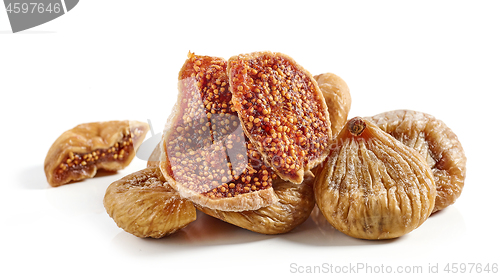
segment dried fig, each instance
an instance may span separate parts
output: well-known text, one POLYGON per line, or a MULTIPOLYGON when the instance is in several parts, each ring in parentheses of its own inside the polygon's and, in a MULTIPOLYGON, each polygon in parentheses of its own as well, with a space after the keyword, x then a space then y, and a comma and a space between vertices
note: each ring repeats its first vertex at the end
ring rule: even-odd
POLYGON ((273 188, 278 197, 278 202, 269 206, 252 211, 232 212, 228 212, 196 206, 197 208, 207 214, 232 224, 248 230, 264 234, 282 234, 290 231, 304 222, 309 216, 315 205, 313 189, 314 176, 310 172, 306 172, 303 183, 299 184, 295 184, 278 178, 273 182, 273 188))
POLYGON ((383 131, 370 121, 357 117, 348 121, 338 136, 333 145, 327 161, 321 165, 321 170, 315 181, 314 188, 317 205, 330 224, 340 231, 353 237, 365 239, 387 239, 399 237, 417 228, 426 220, 433 210, 436 193, 434 181, 430 168, 416 151, 406 146, 383 131))
POLYGON ((135 151, 142 142, 149 128, 148 124, 136 121, 109 121, 107 122, 98 122, 81 124, 63 133, 53 144, 49 150, 44 163, 44 168, 48 183, 52 186, 56 187, 70 182, 94 177, 98 169, 113 171, 122 169, 129 165, 135 155, 135 151))
POLYGON ((428 114, 409 110, 397 110, 379 114, 372 117, 366 118, 372 121, 383 130, 407 146, 414 149, 421 154, 432 170, 437 191, 436 201, 433 213, 438 211, 454 203, 461 194, 463 188, 466 175, 466 157, 463 148, 456 135, 445 123, 428 114))
POLYGON ((351 100, 350 91, 345 81, 338 76, 332 73, 324 73, 313 77, 316 80, 325 100, 328 109, 332 132, 333 137, 336 137, 345 125, 347 121, 351 105, 351 100))
POLYGON ((257 150, 261 153, 266 164, 271 167, 282 179, 299 184, 303 181, 304 172, 314 167, 325 159, 328 153, 327 148, 332 139, 331 126, 327 107, 321 91, 311 74, 299 65, 291 58, 281 53, 265 52, 257 52, 248 54, 231 57, 228 62, 228 68, 229 82, 233 95, 232 101, 240 119, 245 133, 257 150))
POLYGON ((201 206, 226 211, 232 211, 255 210, 275 203, 277 198, 272 188, 272 182, 276 175, 262 162, 260 154, 246 138, 243 132, 237 115, 233 108, 232 98, 226 73, 227 62, 220 58, 204 56, 199 56, 189 53, 188 58, 179 73, 179 93, 177 102, 171 115, 167 121, 160 148, 160 168, 172 187, 183 197, 188 199, 201 206))
POLYGON ((107 189, 104 198, 104 205, 109 216, 115 220, 117 226, 138 237, 147 237, 160 238, 170 234, 186 226, 196 219, 196 210, 191 202, 180 198, 179 194, 168 185, 161 172, 158 167, 150 167, 129 175, 111 184, 107 189))

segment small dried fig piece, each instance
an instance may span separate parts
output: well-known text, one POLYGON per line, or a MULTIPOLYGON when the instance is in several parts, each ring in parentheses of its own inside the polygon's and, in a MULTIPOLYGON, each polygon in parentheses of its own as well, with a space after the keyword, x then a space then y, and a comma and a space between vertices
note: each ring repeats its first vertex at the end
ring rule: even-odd
POLYGON ((321 91, 311 74, 288 56, 280 53, 268 52, 256 52, 231 57, 228 62, 228 68, 229 82, 233 95, 232 101, 240 119, 245 133, 252 143, 262 155, 264 160, 282 179, 299 184, 303 181, 304 172, 314 167, 325 159, 328 153, 327 148, 332 139, 331 126, 327 107, 321 91))
POLYGON ((278 178, 273 182, 273 188, 278 198, 278 202, 266 207, 261 208, 253 211, 233 212, 228 212, 197 206, 198 209, 209 215, 248 230, 264 234, 280 234, 289 232, 304 222, 309 216, 315 205, 313 189, 314 176, 310 172, 306 172, 303 183, 299 184, 295 184, 278 178))
POLYGON ((160 238, 169 235, 186 226, 196 219, 196 210, 191 202, 181 198, 177 192, 171 188, 164 178, 158 167, 150 167, 128 175, 121 179, 112 183, 107 189, 104 198, 104 205, 108 214, 115 222, 117 226, 138 237, 145 237, 160 238))
POLYGON ((332 73, 324 73, 313 77, 316 80, 325 100, 328 109, 332 132, 333 137, 336 137, 345 125, 347 121, 349 112, 351 107, 351 98, 350 91, 345 81, 338 76, 332 73))
POLYGON ((184 197, 199 205, 219 210, 232 211, 255 210, 275 203, 277 198, 272 188, 272 182, 276 175, 263 162, 260 154, 248 140, 243 133, 238 116, 234 110, 226 72, 227 62, 221 58, 205 56, 199 56, 189 53, 188 58, 179 73, 179 93, 177 102, 166 124, 160 148, 160 168, 171 186, 184 197))
POLYGON ((372 121, 383 130, 407 146, 414 149, 421 154, 432 170, 437 190, 436 202, 433 212, 439 211, 454 203, 461 194, 463 188, 466 175, 466 156, 461 144, 456 135, 444 122, 435 118, 434 116, 420 112, 408 110, 396 110, 383 113, 367 118, 372 121))
POLYGON ((314 185, 315 196, 317 205, 330 224, 341 232, 353 237, 365 239, 387 239, 399 237, 419 227, 430 215, 434 207, 436 192, 433 176, 428 165, 416 151, 406 146, 383 131, 370 121, 357 117, 348 121, 336 139, 327 161, 321 165, 321 169, 314 185))
POLYGON ((110 171, 114 171, 122 169, 129 165, 135 155, 135 151, 144 139, 149 128, 147 123, 136 121, 108 121, 106 122, 97 122, 81 124, 63 133, 53 144, 49 150, 44 163, 44 168, 48 183, 52 186, 56 187, 71 182, 94 177, 98 169, 102 169, 110 171))

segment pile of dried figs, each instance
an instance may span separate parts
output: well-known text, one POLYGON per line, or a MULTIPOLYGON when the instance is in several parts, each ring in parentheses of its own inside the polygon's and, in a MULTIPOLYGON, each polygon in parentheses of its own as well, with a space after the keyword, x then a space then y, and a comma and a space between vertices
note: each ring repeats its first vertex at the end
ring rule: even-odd
MULTIPOLYGON (((255 52, 234 56, 228 59, 190 54, 179 72, 178 99, 165 126, 161 141, 154 150, 145 169, 129 175, 111 184, 104 195, 104 207, 119 227, 136 236, 160 238, 173 233, 196 220, 196 209, 211 216, 252 231, 265 234, 286 233, 303 223, 316 205, 329 223, 338 230, 350 236, 363 239, 387 239, 399 237, 417 228, 433 213, 454 203, 463 189, 466 167, 466 157, 457 136, 441 121, 428 114, 406 110, 391 111, 370 117, 348 119, 351 102, 349 89, 342 79, 331 73, 313 76, 288 56, 273 52, 255 52)), ((50 149, 45 162, 45 171, 49 184, 56 186, 94 176, 97 169, 118 170, 129 164, 149 128, 145 123, 124 121, 82 124, 63 134, 50 149)))

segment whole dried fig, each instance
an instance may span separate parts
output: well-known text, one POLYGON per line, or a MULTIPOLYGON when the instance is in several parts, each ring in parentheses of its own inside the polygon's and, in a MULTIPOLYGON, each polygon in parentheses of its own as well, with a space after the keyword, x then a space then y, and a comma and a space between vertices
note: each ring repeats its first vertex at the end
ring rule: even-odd
POLYGON ((328 153, 327 149, 332 139, 331 126, 327 107, 321 91, 312 75, 288 56, 280 53, 268 52, 257 52, 231 57, 228 62, 229 85, 233 93, 232 101, 242 123, 243 130, 251 142, 261 154, 266 164, 271 167, 281 178, 298 184, 302 182, 304 173, 323 161, 328 153))
POLYGON ((97 122, 81 124, 63 133, 52 145, 47 154, 44 164, 44 168, 48 183, 52 186, 56 187, 70 182, 94 177, 98 169, 113 171, 122 169, 129 165, 135 155, 135 151, 142 142, 149 128, 148 124, 136 121, 108 121, 106 122, 97 122))
POLYGON ((444 122, 435 118, 434 116, 420 112, 408 110, 396 110, 383 113, 367 118, 372 121, 383 130, 407 146, 414 149, 421 154, 432 170, 437 191, 436 201, 433 213, 438 211, 454 203, 461 194, 463 188, 466 175, 466 156, 461 144, 456 135, 444 122))
POLYGON ((345 81, 338 76, 332 73, 324 73, 313 77, 316 80, 326 102, 328 109, 332 132, 333 137, 336 137, 345 125, 347 121, 349 112, 351 107, 351 98, 350 91, 345 81))
POLYGON ((227 62, 221 58, 205 56, 199 56, 189 53, 188 58, 179 73, 179 92, 177 102, 166 124, 160 148, 160 168, 171 186, 182 196, 201 206, 214 209, 229 211, 255 210, 275 203, 277 199, 272 187, 273 180, 277 176, 262 161, 260 154, 244 135, 237 115, 233 108, 232 97, 226 73, 227 62))
POLYGON ((228 212, 197 206, 197 208, 207 214, 232 224, 248 230, 264 234, 282 234, 290 231, 304 222, 309 216, 315 205, 313 189, 314 176, 310 172, 306 172, 303 183, 299 184, 295 184, 278 178, 273 182, 273 188, 278 198, 278 202, 266 207, 251 211, 233 212, 228 212))
POLYGON ((332 149, 327 161, 321 165, 321 170, 315 181, 314 188, 317 205, 330 224, 341 232, 353 237, 365 239, 387 239, 399 237, 419 227, 430 215, 434 207, 436 190, 432 173, 428 165, 416 151, 406 146, 383 131, 370 121, 357 117, 348 121, 333 144, 332 149))
POLYGON ((147 237, 160 238, 173 233, 189 224, 196 219, 196 210, 192 203, 185 199, 181 199, 178 193, 170 187, 158 167, 150 167, 129 175, 111 184, 107 189, 104 198, 104 206, 108 214, 116 222, 117 226, 138 237, 147 237))

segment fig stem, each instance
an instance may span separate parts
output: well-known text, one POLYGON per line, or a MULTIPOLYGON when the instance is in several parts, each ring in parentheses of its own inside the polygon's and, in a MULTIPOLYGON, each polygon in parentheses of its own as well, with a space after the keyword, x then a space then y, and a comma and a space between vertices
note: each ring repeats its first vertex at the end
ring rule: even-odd
POLYGON ((359 117, 355 117, 348 122, 348 129, 351 134, 355 136, 358 136, 362 134, 366 127, 366 124, 363 119, 359 117))

